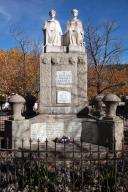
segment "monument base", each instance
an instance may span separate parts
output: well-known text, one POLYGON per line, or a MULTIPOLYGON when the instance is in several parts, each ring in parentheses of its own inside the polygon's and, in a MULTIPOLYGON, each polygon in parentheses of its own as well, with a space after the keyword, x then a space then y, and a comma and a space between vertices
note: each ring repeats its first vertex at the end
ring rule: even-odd
POLYGON ((76 53, 80 52, 85 53, 85 47, 80 45, 75 45, 77 46, 73 45, 69 45, 68 48, 68 52, 78 52, 76 53))
POLYGON ((87 96, 87 58, 85 54, 83 53, 42 53, 40 57, 40 92, 39 113, 42 114, 76 114, 83 108, 86 106, 88 101, 87 96))
POLYGON ((102 146, 110 147, 109 148, 110 150, 114 150, 114 149, 118 150, 122 150, 123 133, 124 131, 123 120, 118 117, 111 120, 106 119, 98 120, 88 119, 81 124, 83 124, 82 127, 83 127, 82 129, 81 138, 83 142, 91 143, 96 144, 102 146))
POLYGON ((39 115, 35 117, 28 120, 15 121, 7 120, 5 124, 5 144, 7 141, 7 137, 9 140, 9 148, 15 148, 17 149, 22 147, 25 148, 30 148, 30 137, 32 140, 32 145, 38 144, 38 138, 40 142, 40 144, 46 141, 46 139, 49 141, 53 141, 56 137, 61 138, 64 136, 69 137, 72 139, 74 138, 75 141, 79 141, 81 139, 82 123, 83 119, 79 118, 78 117, 77 119, 75 115, 39 115))
POLYGON ((64 114, 62 115, 66 114, 64 115, 76 114, 82 110, 82 109, 86 107, 87 103, 86 105, 81 105, 80 107, 78 106, 74 107, 66 106, 61 107, 63 106, 59 107, 45 107, 41 109, 40 110, 41 113, 44 114, 53 114, 51 115, 55 114, 54 115, 64 114))
POLYGON ((56 53, 57 52, 62 53, 66 53, 67 49, 66 46, 56 46, 50 45, 46 45, 44 48, 44 52, 47 53, 45 52, 50 53, 56 53))

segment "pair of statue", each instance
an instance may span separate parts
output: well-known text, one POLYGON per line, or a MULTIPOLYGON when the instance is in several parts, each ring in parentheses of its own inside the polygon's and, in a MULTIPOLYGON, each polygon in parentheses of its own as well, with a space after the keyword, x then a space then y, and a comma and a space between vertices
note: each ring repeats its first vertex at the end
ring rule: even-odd
POLYGON ((82 23, 79 19, 77 19, 78 14, 78 10, 74 9, 72 10, 72 14, 73 18, 72 19, 68 21, 67 25, 67 29, 64 35, 63 36, 63 41, 62 38, 62 31, 59 22, 55 19, 56 13, 56 11, 55 10, 51 10, 49 13, 50 19, 46 21, 44 26, 43 30, 45 34, 44 36, 45 36, 44 40, 45 40, 44 44, 45 46, 48 45, 56 46, 67 45, 73 45, 75 46, 79 45, 83 46, 83 42, 84 34, 82 23))

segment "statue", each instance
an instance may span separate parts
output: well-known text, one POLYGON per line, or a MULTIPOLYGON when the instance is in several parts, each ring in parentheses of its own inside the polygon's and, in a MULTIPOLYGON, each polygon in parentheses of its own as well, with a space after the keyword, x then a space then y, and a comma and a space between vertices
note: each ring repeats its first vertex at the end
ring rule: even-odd
POLYGON ((62 31, 59 23, 56 19, 55 21, 56 12, 55 10, 51 10, 49 13, 49 16, 52 18, 46 21, 43 29, 44 33, 44 45, 47 46, 45 45, 61 46, 61 39, 62 31))
POLYGON ((78 10, 74 9, 71 12, 73 16, 73 17, 70 21, 69 20, 67 24, 66 39, 66 44, 68 45, 72 45, 76 46, 79 45, 83 46, 83 42, 84 34, 82 23, 79 19, 77 19, 78 14, 78 10))

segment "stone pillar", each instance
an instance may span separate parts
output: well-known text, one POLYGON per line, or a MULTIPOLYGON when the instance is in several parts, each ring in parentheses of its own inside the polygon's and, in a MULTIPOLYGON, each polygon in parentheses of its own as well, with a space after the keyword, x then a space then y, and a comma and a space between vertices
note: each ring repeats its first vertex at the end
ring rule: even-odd
POLYGON ((40 59, 40 104, 39 109, 40 107, 40 113, 47 114, 74 114, 78 113, 81 109, 85 107, 87 103, 87 61, 86 54, 84 53, 42 53, 40 59))
MULTIPOLYGON (((116 110, 117 106, 120 101, 120 100, 116 95, 112 94, 107 94, 103 99, 104 102, 106 106, 106 116, 104 113, 104 116, 100 118, 97 117, 97 113, 96 115, 95 113, 96 117, 95 119, 88 118, 83 122, 81 140, 82 138, 82 141, 99 145, 108 147, 111 150, 122 150, 122 144, 124 131, 123 120, 117 116, 116 115, 116 110)), ((101 97, 98 96, 97 100, 97 112, 100 112, 101 108, 101 97), (100 105, 99 103, 100 101, 100 105)))
POLYGON ((113 149, 120 150, 122 149, 122 144, 124 131, 123 120, 117 116, 116 115, 116 111, 118 103, 119 105, 120 99, 120 98, 113 94, 109 93, 103 99, 104 104, 105 102, 106 108, 106 115, 100 123, 99 125, 100 129, 100 133, 101 141, 100 139, 101 143, 109 142, 108 143, 109 148, 113 150, 113 149))
POLYGON ((16 120, 21 120, 25 119, 21 114, 25 101, 25 99, 21 96, 17 94, 12 96, 11 96, 9 100, 10 103, 13 103, 13 119, 16 120))

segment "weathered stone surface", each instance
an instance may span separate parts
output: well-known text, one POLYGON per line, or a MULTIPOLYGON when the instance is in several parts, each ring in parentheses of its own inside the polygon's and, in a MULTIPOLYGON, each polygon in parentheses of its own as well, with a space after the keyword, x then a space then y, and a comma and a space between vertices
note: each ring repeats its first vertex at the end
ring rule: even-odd
POLYGON ((81 53, 42 53, 40 59, 40 113, 53 114, 66 114, 68 113, 75 114, 87 104, 87 59, 85 54, 81 53), (71 92, 71 102, 63 103, 61 103, 57 102, 57 98, 59 90, 60 91, 71 92))
POLYGON ((50 45, 46 45, 44 48, 44 52, 47 53, 58 53, 56 52, 63 53, 64 51, 64 54, 67 50, 66 46, 56 46, 50 45))
POLYGON ((85 53, 85 46, 75 45, 77 46, 73 45, 69 45, 68 48, 68 52, 78 52, 76 53, 81 52, 85 53))
POLYGON ((5 147, 7 143, 7 138, 9 142, 8 145, 9 143, 8 147, 10 148, 14 148, 12 149, 16 148, 16 149, 20 147, 22 147, 22 140, 23 142, 24 140, 24 145, 23 147, 28 147, 30 146, 29 142, 30 136, 30 129, 29 120, 24 120, 14 121, 9 120, 5 121, 5 147))
POLYGON ((88 119, 90 118, 86 119, 86 121, 83 121, 82 126, 81 140, 84 142, 89 143, 98 144, 99 136, 98 125, 96 120, 92 119, 88 119))
POLYGON ((65 116, 61 115, 39 115, 29 120, 15 121, 9 121, 11 120, 6 121, 5 132, 5 144, 7 141, 7 137, 9 140, 9 148, 14 148, 18 149, 18 148, 22 147, 22 139, 24 142, 23 148, 30 148, 30 137, 32 140, 32 145, 36 143, 36 145, 39 138, 40 142, 41 143, 42 143, 46 141, 46 137, 49 141, 51 141, 57 137, 60 138, 64 136, 67 136, 71 138, 71 139, 80 140, 81 136, 82 124, 82 119, 78 119, 74 116, 66 115, 65 116), (15 140, 15 145, 14 143, 15 140))
POLYGON ((123 130, 124 132, 123 121, 124 120, 117 118, 113 119, 115 120, 96 120, 88 119, 82 123, 82 130, 81 137, 82 141, 89 143, 97 144, 101 146, 105 146, 112 150, 115 148, 117 150, 122 150, 123 130))
POLYGON ((30 120, 30 124, 33 125, 37 123, 37 122, 43 125, 44 127, 44 131, 46 134, 47 139, 50 140, 55 139, 55 137, 61 137, 65 135, 66 136, 68 136, 77 140, 80 139, 81 135, 82 125, 82 119, 79 119, 74 116, 76 115, 44 115, 40 115, 33 118, 30 120))
POLYGON ((118 118, 117 119, 111 120, 102 120, 99 125, 99 133, 100 131, 99 140, 99 144, 105 145, 105 141, 107 141, 108 144, 107 144, 109 148, 113 150, 115 148, 117 150, 122 150, 122 146, 123 136, 124 129, 123 120, 118 118))

